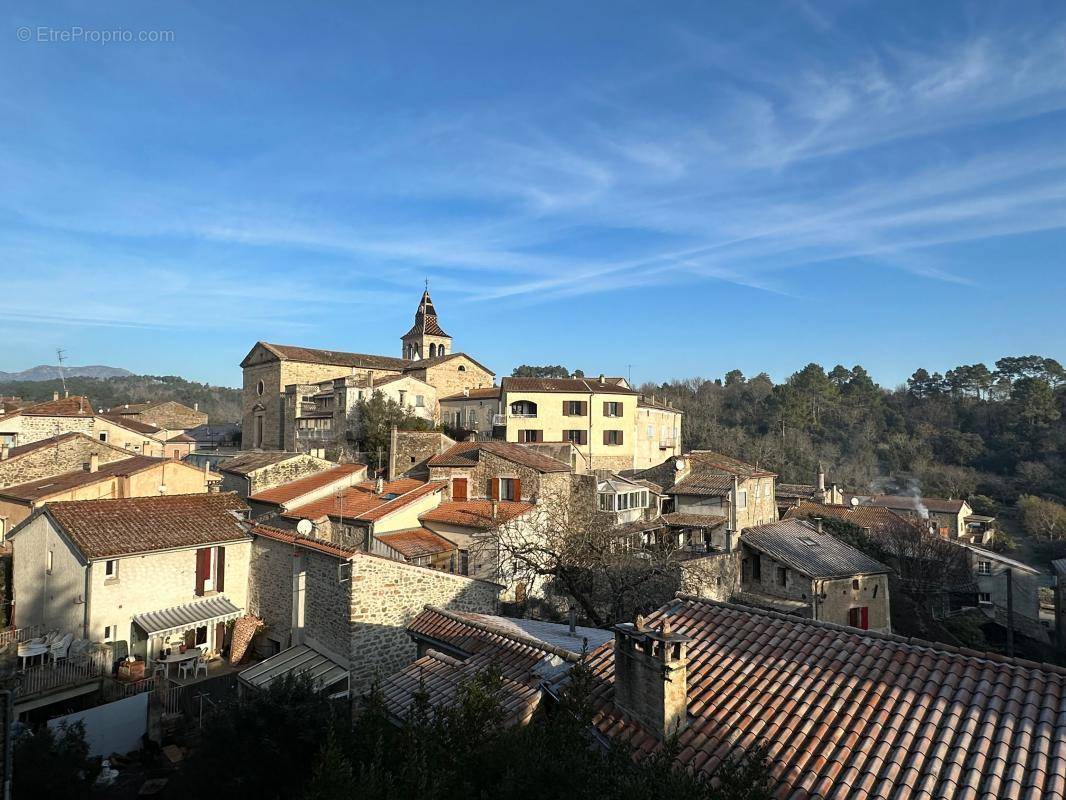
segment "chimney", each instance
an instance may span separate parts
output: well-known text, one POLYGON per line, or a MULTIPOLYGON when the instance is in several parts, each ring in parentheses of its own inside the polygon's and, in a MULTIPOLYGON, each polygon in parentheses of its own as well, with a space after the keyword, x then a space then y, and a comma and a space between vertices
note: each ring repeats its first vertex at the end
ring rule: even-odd
POLYGON ((9 457, 9 446, 7 443, 3 443, 0 447, 0 461, 7 460, 9 457))
POLYGON ((89 459, 87 467, 89 473, 97 473, 99 466, 99 457, 97 453, 92 453, 89 455, 89 459))
POLYGON ((59 391, 57 390, 53 392, 53 401, 58 401, 59 397, 59 391))
POLYGON ((194 411, 198 411, 198 402, 194 402, 194 406, 193 407, 194 411))
POLYGON ((600 374, 598 378, 598 381, 601 386, 605 385, 606 381, 604 374, 600 374))
POLYGON ((687 725, 687 647, 692 638, 673 632, 668 620, 664 620, 657 629, 645 629, 642 617, 638 616, 635 624, 625 623, 615 626, 614 677, 615 705, 661 739, 683 730, 687 725))
POLYGON ((814 524, 815 531, 819 534, 823 534, 823 517, 813 517, 812 520, 814 524))
POLYGON ((384 479, 381 477, 377 477, 375 485, 375 494, 382 494, 384 491, 384 479))

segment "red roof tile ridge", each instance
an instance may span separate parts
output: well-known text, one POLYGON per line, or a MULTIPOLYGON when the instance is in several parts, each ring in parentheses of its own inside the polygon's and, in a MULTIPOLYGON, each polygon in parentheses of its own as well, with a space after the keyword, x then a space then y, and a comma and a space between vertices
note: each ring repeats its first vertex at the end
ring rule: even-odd
POLYGON ((449 611, 440 607, 427 604, 423 610, 436 613, 455 622, 469 626, 481 631, 502 637, 521 645, 532 647, 552 654, 572 663, 580 662, 580 657, 565 649, 532 637, 524 636, 479 620, 472 619, 459 613, 449 611))
POLYGON ((361 551, 347 549, 334 544, 309 537, 290 531, 262 524, 256 524, 252 526, 252 534, 265 536, 276 541, 305 547, 344 558, 350 558, 356 555, 362 555, 361 551))
POLYGON ((906 637, 895 634, 865 630, 826 621, 808 619, 777 611, 723 601, 719 601, 682 592, 676 592, 675 600, 694 602, 731 609, 741 612, 760 615, 793 623, 799 623, 874 639, 899 643, 946 653, 965 656, 1009 666, 1015 666, 1025 669, 1035 669, 1066 677, 1066 667, 1044 662, 1037 662, 1017 657, 1013 657, 912 637, 906 637))
POLYGON ((427 648, 424 655, 447 665, 457 668, 463 666, 463 661, 432 648, 427 648))

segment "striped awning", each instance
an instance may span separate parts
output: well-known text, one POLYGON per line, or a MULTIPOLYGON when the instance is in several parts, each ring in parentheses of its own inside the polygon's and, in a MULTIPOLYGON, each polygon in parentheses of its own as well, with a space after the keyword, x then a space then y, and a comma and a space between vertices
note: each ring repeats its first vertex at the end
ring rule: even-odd
POLYGON ((348 670, 344 667, 305 643, 287 649, 241 672, 239 676, 241 681, 256 688, 264 688, 277 678, 287 674, 306 674, 317 687, 325 689, 348 677, 348 670))
POLYGON ((133 621, 148 635, 163 635, 183 631, 212 622, 224 622, 241 616, 243 612, 224 596, 217 596, 174 607, 135 615, 133 621))

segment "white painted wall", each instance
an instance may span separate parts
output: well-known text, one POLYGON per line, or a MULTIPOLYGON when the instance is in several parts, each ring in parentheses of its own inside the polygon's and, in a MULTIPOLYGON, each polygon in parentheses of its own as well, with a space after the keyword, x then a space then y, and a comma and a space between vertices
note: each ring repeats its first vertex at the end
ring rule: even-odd
POLYGON ((49 726, 54 732, 64 723, 83 722, 90 755, 105 757, 114 752, 122 754, 140 749, 142 736, 147 732, 149 693, 145 692, 133 696, 47 721, 49 726))

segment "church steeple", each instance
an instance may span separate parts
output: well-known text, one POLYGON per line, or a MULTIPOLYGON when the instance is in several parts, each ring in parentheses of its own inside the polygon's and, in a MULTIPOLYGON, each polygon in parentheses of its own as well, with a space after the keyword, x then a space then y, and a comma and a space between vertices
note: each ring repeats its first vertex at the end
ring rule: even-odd
POLYGON ((451 338, 440 326, 435 308, 426 286, 415 314, 414 325, 402 338, 403 358, 413 360, 443 356, 451 352, 451 338))

